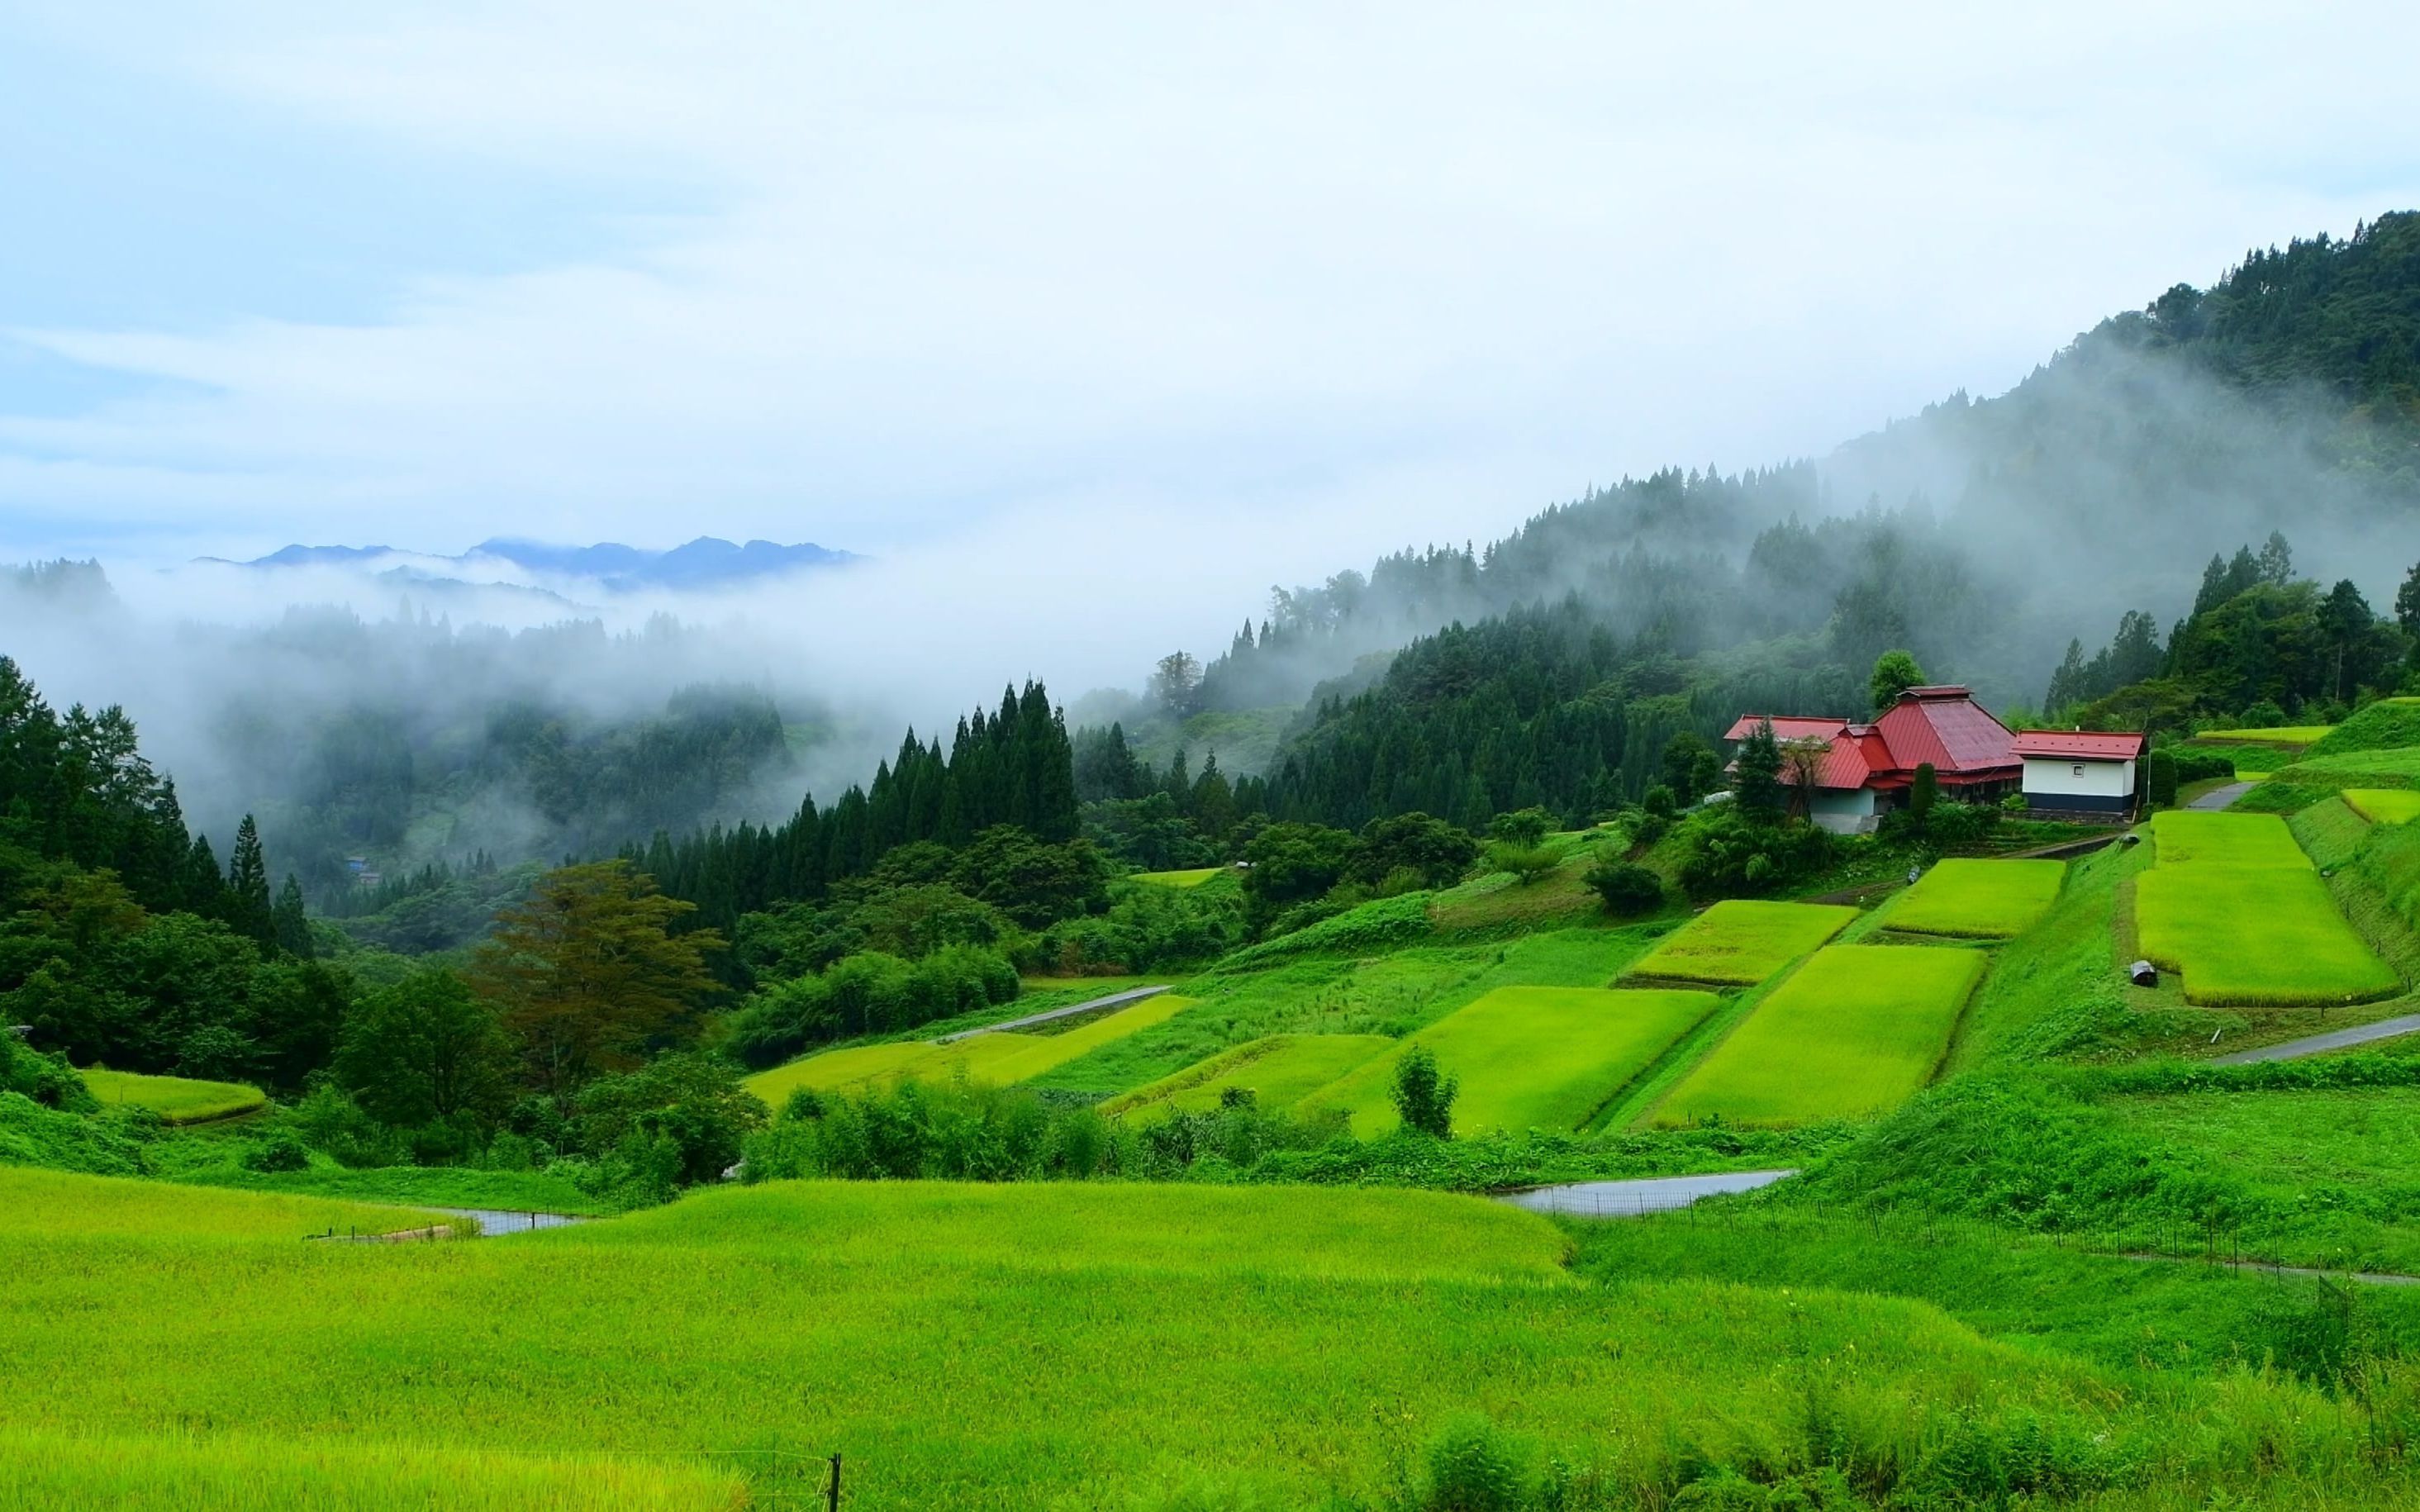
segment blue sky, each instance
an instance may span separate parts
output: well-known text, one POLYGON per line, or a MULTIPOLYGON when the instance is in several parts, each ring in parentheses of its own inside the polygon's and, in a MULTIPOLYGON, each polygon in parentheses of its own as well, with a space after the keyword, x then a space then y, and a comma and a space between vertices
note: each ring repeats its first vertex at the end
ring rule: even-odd
POLYGON ((2420 139, 2402 117, 2419 28, 2404 6, 2317 7, 2282 29, 2273 8, 2054 6, 1987 23, 1947 20, 1939 8, 1864 8, 1847 23, 1775 8, 1707 7, 1650 22, 1606 8, 1238 7, 1194 13, 1136 8, 594 4, 347 8, 291 5, 8 7, 0 36, 0 557, 94 553, 145 562, 265 551, 293 539, 452 551, 496 534, 667 545, 701 533, 807 539, 870 552, 1103 552, 1218 522, 1233 552, 1194 568, 1261 586, 1415 540, 1486 536, 1590 482, 1673 461, 1739 467, 1815 452, 1947 392, 2000 390, 2084 326, 2179 279, 2206 282, 2247 247, 2420 204, 2420 139))

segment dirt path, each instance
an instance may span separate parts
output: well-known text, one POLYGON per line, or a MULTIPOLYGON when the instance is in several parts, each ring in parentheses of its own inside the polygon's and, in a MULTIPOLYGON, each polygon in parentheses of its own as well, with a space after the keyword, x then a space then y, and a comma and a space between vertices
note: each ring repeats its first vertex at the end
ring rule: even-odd
POLYGON ((2420 1032, 2420 1014, 2405 1015, 2267 1046, 2263 1046, 2211 1058, 2211 1065, 2236 1065, 2296 1059, 2420 1032))

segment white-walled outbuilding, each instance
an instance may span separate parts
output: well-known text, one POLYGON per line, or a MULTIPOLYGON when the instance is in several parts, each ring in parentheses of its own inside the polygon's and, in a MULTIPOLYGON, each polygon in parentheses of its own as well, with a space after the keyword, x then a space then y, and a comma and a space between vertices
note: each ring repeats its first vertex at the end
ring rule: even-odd
POLYGON ((2023 788, 2030 813, 2125 821, 2139 809, 2145 736, 2109 732, 2025 730, 2016 735, 2015 749, 2024 761, 2023 788))

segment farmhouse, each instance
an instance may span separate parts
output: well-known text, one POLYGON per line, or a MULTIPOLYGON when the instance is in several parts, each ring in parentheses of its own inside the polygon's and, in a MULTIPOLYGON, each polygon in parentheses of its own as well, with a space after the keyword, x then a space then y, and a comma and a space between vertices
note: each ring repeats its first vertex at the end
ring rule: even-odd
POLYGON ((1865 725, 1838 719, 1745 714, 1725 736, 1736 745, 1767 720, 1786 751, 1797 746, 1813 761, 1812 782, 1807 788, 1809 819, 1842 834, 1870 831, 1887 810, 1906 805, 1918 766, 1931 765, 1942 798, 1967 803, 1997 802, 2022 790, 2031 812, 2114 819, 2131 818, 2136 807, 2143 736, 2070 731, 2010 731, 1975 701, 1969 689, 1959 684, 1909 687, 1883 716, 1865 725), (1826 747, 1816 756, 1814 741, 1826 747))
POLYGON ((2030 813, 2118 821, 2131 818, 2138 808, 2145 737, 2140 734, 2079 731, 2026 730, 2016 735, 2015 750, 2024 762, 2023 787, 2030 813))
POLYGON ((2014 735, 1974 701, 1970 689, 1957 685, 1930 685, 1908 688, 1892 707, 1870 725, 1838 720, 1744 714, 1726 734, 1729 740, 1741 741, 1768 718, 1781 742, 1823 740, 1829 747, 1813 772, 1808 818, 1824 828, 1848 834, 1871 830, 1885 811, 1905 805, 1917 766, 1931 765, 1942 797, 1966 802, 1994 802, 2018 789, 2024 768, 2014 750, 2014 735))

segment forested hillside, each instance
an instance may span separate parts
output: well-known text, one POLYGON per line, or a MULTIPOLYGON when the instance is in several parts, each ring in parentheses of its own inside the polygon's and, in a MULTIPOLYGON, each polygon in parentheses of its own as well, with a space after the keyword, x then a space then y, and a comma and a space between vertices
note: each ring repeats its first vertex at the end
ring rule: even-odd
POLYGON ((364 871, 387 883, 432 881, 430 868, 461 869, 481 856, 502 865, 608 853, 636 834, 786 811, 798 803, 799 755, 828 735, 830 714, 797 694, 734 680, 745 668, 722 641, 661 616, 633 633, 616 633, 587 618, 512 632, 411 611, 371 620, 347 609, 294 607, 264 624, 190 621, 163 629, 120 600, 98 566, 56 562, 0 578, 0 630, 14 647, 74 681, 109 686, 146 708, 148 749, 181 780, 190 806, 216 830, 250 812, 260 819, 274 870, 295 874, 317 910, 351 915, 398 901, 396 887, 363 885, 364 871))

